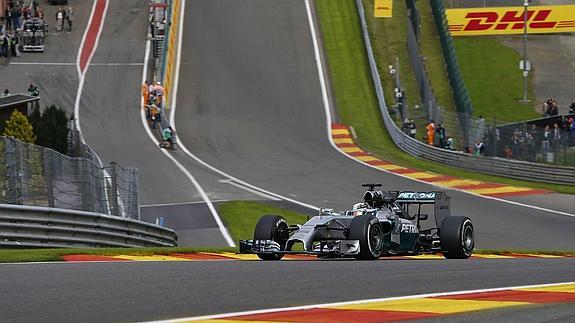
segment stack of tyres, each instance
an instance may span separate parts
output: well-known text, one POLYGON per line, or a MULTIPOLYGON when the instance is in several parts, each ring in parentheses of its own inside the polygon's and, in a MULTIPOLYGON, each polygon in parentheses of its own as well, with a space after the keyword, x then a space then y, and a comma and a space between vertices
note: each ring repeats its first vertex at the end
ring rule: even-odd
POLYGON ((44 51, 44 45, 45 33, 47 28, 47 24, 43 20, 39 18, 33 18, 24 21, 20 42, 22 46, 22 51, 33 52, 40 52, 44 51))

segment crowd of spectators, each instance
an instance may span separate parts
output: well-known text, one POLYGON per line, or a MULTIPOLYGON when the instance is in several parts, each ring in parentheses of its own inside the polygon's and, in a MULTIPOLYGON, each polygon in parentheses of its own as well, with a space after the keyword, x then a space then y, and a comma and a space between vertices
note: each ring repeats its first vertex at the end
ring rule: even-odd
POLYGON ((539 124, 531 123, 525 123, 511 127, 493 128, 488 132, 488 140, 495 149, 490 151, 490 155, 533 162, 543 161, 546 162, 554 162, 561 149, 566 149, 571 146, 575 145, 575 121, 573 116, 563 116, 560 118, 555 118, 546 122, 542 120, 539 124))
MULTIPOLYGON (((146 81, 142 86, 142 98, 144 105, 146 116, 151 123, 151 129, 157 129, 157 124, 162 125, 162 114, 164 102, 164 88, 160 82, 153 83, 153 82, 146 81)), ((161 148, 175 148, 174 143, 175 131, 169 126, 162 129, 162 139, 163 141, 160 145, 161 148)))

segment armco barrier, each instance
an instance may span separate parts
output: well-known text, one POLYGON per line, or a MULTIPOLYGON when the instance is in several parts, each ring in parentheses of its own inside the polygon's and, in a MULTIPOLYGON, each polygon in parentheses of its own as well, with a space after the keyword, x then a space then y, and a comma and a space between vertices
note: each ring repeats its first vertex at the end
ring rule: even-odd
POLYGON ((47 248, 112 247, 167 247, 176 246, 177 237, 175 231, 163 227, 131 219, 88 212, 51 208, 0 204, 0 248, 47 248))
POLYGON ((495 175, 525 180, 530 180, 551 183, 575 185, 575 168, 550 166, 541 164, 498 158, 475 156, 469 154, 442 149, 427 145, 402 133, 399 127, 394 123, 389 114, 384 97, 381 81, 372 49, 367 27, 363 5, 361 0, 355 0, 359 12, 364 41, 369 61, 373 81, 378 99, 381 114, 386 127, 395 144, 401 149, 414 156, 442 164, 495 175))

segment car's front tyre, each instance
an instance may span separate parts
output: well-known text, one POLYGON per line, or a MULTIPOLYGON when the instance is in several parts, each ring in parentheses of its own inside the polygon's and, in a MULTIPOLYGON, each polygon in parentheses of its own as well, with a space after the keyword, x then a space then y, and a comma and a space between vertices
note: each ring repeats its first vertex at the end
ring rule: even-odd
MULTIPOLYGON (((283 217, 276 215, 263 215, 256 225, 254 232, 254 240, 272 240, 278 243, 283 251, 289 238, 288 225, 286 221, 283 217)), ((262 253, 258 254, 258 257, 263 260, 280 260, 283 256, 283 254, 273 253, 262 253)))
POLYGON ((359 240, 360 248, 360 252, 357 258, 364 260, 370 260, 377 259, 382 255, 384 247, 383 238, 383 229, 378 219, 373 215, 361 215, 363 216, 358 216, 353 219, 350 225, 348 237, 349 240, 359 240))

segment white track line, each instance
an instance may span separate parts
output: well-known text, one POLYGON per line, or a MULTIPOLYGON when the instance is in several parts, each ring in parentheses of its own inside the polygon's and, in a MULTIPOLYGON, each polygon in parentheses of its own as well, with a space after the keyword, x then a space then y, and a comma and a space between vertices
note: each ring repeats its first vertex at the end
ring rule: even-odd
MULTIPOLYGON (((241 186, 236 186, 243 189, 249 188, 249 192, 257 191, 266 195, 279 199, 291 202, 295 204, 315 210, 319 210, 319 208, 315 206, 298 201, 292 199, 266 190, 243 181, 228 174, 208 164, 190 152, 184 144, 179 140, 178 145, 187 155, 198 163, 216 173, 240 185, 241 186)), ((178 48, 176 58, 176 62, 175 79, 173 88, 169 119, 172 126, 177 133, 175 118, 175 114, 177 106, 175 103, 179 86, 179 80, 181 60, 181 54, 183 31, 182 33, 184 22, 185 0, 183 0, 180 19, 180 29, 178 39, 178 48)))
MULTIPOLYGON (((319 75, 326 117, 327 129, 329 141, 333 148, 340 152, 343 155, 356 162, 374 169, 390 174, 436 187, 446 191, 446 188, 435 184, 416 179, 400 174, 395 173, 379 168, 357 159, 347 154, 338 147, 333 140, 331 132, 332 117, 329 102, 327 95, 327 90, 323 68, 322 60, 321 60, 315 26, 312 15, 309 0, 305 0, 307 14, 314 47, 315 56, 319 75)), ((553 213, 564 216, 575 217, 575 214, 565 212, 522 203, 494 197, 477 194, 469 191, 453 188, 447 188, 450 190, 458 191, 479 197, 493 200, 514 205, 551 213, 553 213)))
POLYGON ((559 283, 532 285, 514 286, 498 288, 483 289, 448 292, 433 293, 394 297, 374 299, 367 299, 354 301, 338 302, 300 306, 247 311, 221 314, 203 316, 182 318, 170 320, 151 321, 151 323, 161 323, 206 320, 225 318, 243 315, 249 315, 264 314, 278 312, 304 310, 319 308, 344 306, 389 301, 393 301, 424 298, 445 296, 462 295, 474 293, 495 292, 500 291, 521 289, 530 288, 550 287, 569 284, 575 284, 575 282, 562 282, 564 283, 559 283))
MULTIPOLYGON (((75 99, 74 108, 74 121, 80 137, 80 141, 84 144, 86 144, 80 125, 80 103, 85 80, 85 75, 89 67, 92 58, 98 46, 100 36, 104 25, 108 7, 108 0, 106 0, 104 9, 102 15, 102 19, 95 41, 92 51, 86 63, 86 67, 82 73, 80 66, 81 60, 81 56, 89 29, 94 17, 97 1, 98 0, 94 0, 90 16, 85 30, 79 47, 76 62, 76 67, 79 79, 79 82, 75 99)), ((95 154, 99 164, 103 169, 103 163, 98 155, 95 154)), ((111 214, 111 210, 108 198, 106 199, 108 213, 111 214)), ((111 177, 104 168, 103 171, 104 177, 109 179, 111 177)), ((108 193, 107 186, 104 187, 106 197, 108 197, 108 193)))
MULTIPOLYGON (((199 183, 188 170, 171 155, 166 149, 158 148, 168 158, 182 171, 191 182, 206 204, 220 231, 228 246, 232 247, 236 246, 225 226, 221 220, 213 204, 199 183)), ((144 104, 143 100, 140 100, 140 116, 142 125, 151 141, 152 141, 157 148, 160 144, 153 134, 147 122, 144 109, 144 104)), ((150 54, 150 43, 149 39, 146 43, 144 62, 148 62, 150 54)), ((144 64, 142 75, 142 84, 147 80, 147 66, 144 64)), ((182 0, 182 5, 185 5, 185 0, 182 0)), ((180 32, 182 32, 181 27, 180 23, 180 32)), ((174 100, 172 100, 173 105, 174 100)))
MULTIPOLYGON (((331 114, 322 62, 319 51, 319 47, 310 5, 309 0, 305 0, 307 14, 314 47, 314 53, 320 81, 321 84, 322 98, 326 115, 326 123, 328 139, 332 147, 348 158, 365 166, 397 176, 440 188, 445 190, 445 188, 424 181, 411 178, 400 174, 396 174, 376 167, 356 159, 348 155, 336 146, 331 135, 331 128, 332 118, 331 114)), ((320 209, 313 205, 298 201, 272 192, 248 183, 233 176, 212 166, 190 152, 181 140, 178 144, 187 155, 200 164, 216 173, 237 183, 241 185, 274 197, 302 206, 316 210, 320 209)), ((462 190, 450 188, 450 189, 473 195, 479 197, 519 206, 557 214, 575 217, 575 215, 560 211, 552 210, 540 207, 488 196, 485 196, 462 190)), ((172 97, 176 99, 179 81, 182 35, 183 33, 180 32, 178 40, 179 45, 177 53, 175 82, 172 97)), ((176 131, 175 115, 176 111, 176 105, 173 105, 170 110, 170 123, 176 131)), ((181 22, 180 26, 182 29, 184 22, 183 16, 181 17, 181 22)))

